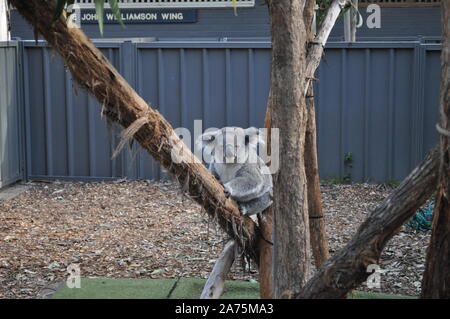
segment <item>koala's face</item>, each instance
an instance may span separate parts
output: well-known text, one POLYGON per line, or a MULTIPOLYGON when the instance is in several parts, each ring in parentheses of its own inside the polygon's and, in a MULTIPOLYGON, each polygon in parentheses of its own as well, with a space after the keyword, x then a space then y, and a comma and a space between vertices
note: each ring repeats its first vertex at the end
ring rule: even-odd
POLYGON ((208 163, 212 162, 219 163, 256 163, 257 159, 257 153, 258 143, 263 143, 263 139, 259 134, 258 129, 252 127, 245 130, 237 127, 226 127, 220 130, 214 130, 201 135, 197 144, 203 151, 203 159, 208 163))

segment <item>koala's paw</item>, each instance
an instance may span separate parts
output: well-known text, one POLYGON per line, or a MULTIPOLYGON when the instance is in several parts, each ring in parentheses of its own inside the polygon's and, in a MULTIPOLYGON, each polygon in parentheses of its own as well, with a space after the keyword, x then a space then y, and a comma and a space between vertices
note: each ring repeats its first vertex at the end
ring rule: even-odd
POLYGON ((230 189, 225 183, 224 188, 224 192, 227 198, 230 197, 232 197, 233 194, 232 193, 231 187, 230 189))
POLYGON ((245 206, 244 205, 240 205, 239 203, 238 207, 239 205, 239 209, 242 215, 248 215, 249 213, 249 212, 245 206))

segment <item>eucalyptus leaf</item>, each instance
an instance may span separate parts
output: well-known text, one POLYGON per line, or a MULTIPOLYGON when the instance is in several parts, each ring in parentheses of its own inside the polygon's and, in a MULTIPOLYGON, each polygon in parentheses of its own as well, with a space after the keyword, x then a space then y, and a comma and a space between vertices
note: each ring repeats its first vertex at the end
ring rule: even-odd
POLYGON ((100 34, 103 36, 104 15, 104 4, 105 0, 95 0, 95 5, 96 13, 98 17, 98 21, 100 32, 100 34))
POLYGON ((120 10, 118 4, 118 0, 109 0, 109 2, 111 9, 112 12, 116 18, 122 26, 124 25, 122 20, 120 10))
POLYGON ((163 270, 162 269, 159 269, 152 271, 151 274, 152 275, 158 274, 163 272, 163 270))
POLYGON ((237 0, 232 0, 233 4, 234 11, 234 15, 237 16, 237 0))

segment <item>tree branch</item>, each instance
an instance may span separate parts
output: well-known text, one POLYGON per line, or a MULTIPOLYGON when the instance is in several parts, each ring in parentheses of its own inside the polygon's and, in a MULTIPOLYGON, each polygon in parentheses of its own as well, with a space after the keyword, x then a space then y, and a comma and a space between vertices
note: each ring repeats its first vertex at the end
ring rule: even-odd
POLYGON ((250 218, 242 216, 236 203, 231 199, 227 199, 224 193, 223 188, 200 161, 196 158, 175 133, 169 123, 163 118, 159 112, 151 108, 130 86, 106 58, 85 35, 80 29, 67 27, 64 14, 53 27, 52 20, 55 10, 55 0, 10 0, 10 2, 25 19, 44 37, 57 53, 61 55, 67 68, 71 71, 74 79, 103 105, 103 114, 110 120, 119 124, 126 129, 123 136, 133 138, 181 184, 186 192, 205 209, 208 214, 214 218, 228 235, 233 238, 249 257, 259 264, 259 255, 257 242, 259 231, 258 227, 250 218), (172 157, 174 149, 178 155, 179 162, 173 162, 172 157))
POLYGON ((319 65, 324 51, 324 47, 340 13, 342 9, 350 4, 350 0, 334 0, 331 4, 324 19, 321 24, 316 36, 313 41, 309 43, 309 47, 307 55, 306 65, 306 69, 304 74, 305 78, 305 83, 303 86, 303 91, 306 96, 306 94, 312 77, 314 79, 314 75, 319 65))
POLYGON ((225 279, 235 259, 236 248, 236 244, 234 240, 230 240, 225 246, 223 250, 218 258, 201 294, 200 299, 218 299, 222 296, 224 288, 225 279))
POLYGON ((426 157, 394 191, 377 207, 361 225, 349 243, 326 262, 298 295, 297 298, 345 298, 348 292, 364 282, 368 275, 367 266, 371 264, 378 264, 381 253, 387 242, 399 231, 401 227, 416 211, 424 202, 432 196, 435 191, 438 178, 439 156, 439 151, 436 146, 426 157))

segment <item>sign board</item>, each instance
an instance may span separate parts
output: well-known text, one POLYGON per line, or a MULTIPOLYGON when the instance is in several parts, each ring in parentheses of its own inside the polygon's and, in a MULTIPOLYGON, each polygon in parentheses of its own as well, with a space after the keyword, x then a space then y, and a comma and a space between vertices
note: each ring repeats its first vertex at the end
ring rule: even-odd
MULTIPOLYGON (((120 9, 122 21, 126 24, 137 24, 142 23, 146 24, 153 23, 193 23, 197 22, 197 10, 193 9, 150 9, 120 9)), ((98 18, 95 10, 87 10, 83 9, 81 12, 81 24, 98 24, 98 18)), ((119 23, 114 14, 109 10, 105 10, 104 17, 104 24, 115 24, 119 23)))

